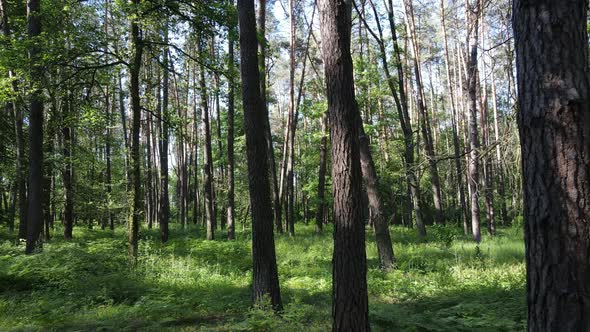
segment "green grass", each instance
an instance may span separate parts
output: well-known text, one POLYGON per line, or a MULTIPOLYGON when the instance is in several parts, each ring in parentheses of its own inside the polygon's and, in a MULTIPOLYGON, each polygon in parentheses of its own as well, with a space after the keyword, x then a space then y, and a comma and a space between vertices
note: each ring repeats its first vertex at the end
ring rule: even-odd
MULTIPOLYGON (((331 326, 331 268, 332 238, 330 228, 322 236, 314 235, 313 226, 298 225, 296 237, 279 236, 276 243, 280 283, 285 311, 279 316, 273 315, 268 306, 251 307, 249 285, 251 281, 250 232, 238 232, 238 241, 228 242, 223 232, 217 233, 220 240, 206 241, 202 239, 202 231, 194 228, 188 231, 173 229, 170 242, 164 246, 159 243, 158 230, 143 230, 138 265, 134 270, 128 266, 124 228, 114 232, 76 228, 73 241, 66 242, 58 234, 50 243, 46 243, 41 254, 25 256, 23 247, 14 247, 11 235, 0 229, 0 316, 0 331, 179 331, 328 331, 331 326)), ((375 331, 521 331, 525 329, 525 272, 522 233, 513 229, 501 229, 495 238, 484 237, 479 253, 471 241, 461 235, 460 229, 431 227, 427 241, 418 242, 414 230, 396 227, 392 231, 398 268, 393 272, 385 273, 379 270, 376 247, 372 233, 368 232, 367 252, 369 266, 368 277, 371 326, 375 331)))

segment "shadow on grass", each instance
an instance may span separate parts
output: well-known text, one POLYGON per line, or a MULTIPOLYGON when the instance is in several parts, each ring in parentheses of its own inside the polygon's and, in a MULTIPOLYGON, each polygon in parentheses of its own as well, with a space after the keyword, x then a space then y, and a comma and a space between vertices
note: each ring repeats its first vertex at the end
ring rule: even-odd
POLYGON ((524 287, 515 289, 506 289, 495 287, 482 287, 477 289, 449 291, 433 297, 429 297, 397 303, 389 303, 378 301, 370 302, 370 320, 375 331, 522 331, 526 330, 526 314, 525 291, 524 287))

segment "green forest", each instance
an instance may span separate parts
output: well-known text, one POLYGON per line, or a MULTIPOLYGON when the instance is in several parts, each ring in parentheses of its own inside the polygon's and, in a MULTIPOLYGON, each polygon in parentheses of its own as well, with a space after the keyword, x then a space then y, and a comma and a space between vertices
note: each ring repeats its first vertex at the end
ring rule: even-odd
POLYGON ((0 0, 0 331, 590 331, 590 93, 588 0, 269 0, 0 0))

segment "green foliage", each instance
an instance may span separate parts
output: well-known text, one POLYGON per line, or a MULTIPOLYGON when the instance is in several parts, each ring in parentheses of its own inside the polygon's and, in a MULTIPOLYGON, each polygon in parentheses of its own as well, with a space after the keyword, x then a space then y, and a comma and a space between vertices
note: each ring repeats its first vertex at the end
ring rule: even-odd
MULTIPOLYGON (((170 242, 165 245, 160 244, 158 230, 142 231, 138 266, 134 270, 128 265, 124 229, 119 229, 114 232, 76 228, 73 241, 67 242, 56 236, 39 255, 25 256, 21 248, 13 245, 9 234, 2 229, 0 235, 4 242, 0 246, 0 331, 141 330, 228 331, 327 331, 331 325, 331 268, 332 244, 330 227, 321 235, 315 234, 313 226, 299 226, 296 237, 278 236, 276 244, 279 275, 285 308, 283 312, 275 315, 267 302, 251 307, 249 286, 251 281, 250 232, 246 230, 237 234, 238 240, 233 242, 224 240, 206 241, 201 238, 202 228, 184 230, 173 228, 170 242)), ((449 227, 431 227, 427 241, 419 243, 414 230, 395 226, 392 231, 398 268, 389 274, 379 270, 375 243, 372 235, 368 235, 367 249, 370 314, 372 328, 377 331, 523 331, 525 324, 525 275, 522 233, 504 229, 494 238, 484 237, 478 256, 473 242, 461 234, 461 230, 449 227)))

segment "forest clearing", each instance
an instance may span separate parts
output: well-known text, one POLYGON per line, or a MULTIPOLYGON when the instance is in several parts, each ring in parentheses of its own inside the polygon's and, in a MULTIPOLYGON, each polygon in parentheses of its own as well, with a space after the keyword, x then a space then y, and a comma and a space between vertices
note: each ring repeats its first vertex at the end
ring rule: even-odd
MULTIPOLYGON (((200 231, 172 229, 170 242, 161 246, 157 230, 145 233, 140 245, 137 270, 128 269, 126 254, 126 241, 124 232, 77 229, 73 241, 56 240, 46 246, 42 254, 26 257, 21 250, 9 244, 7 232, 1 234, 6 243, 0 247, 1 277, 0 330, 39 330, 194 331, 325 331, 331 329, 331 236, 329 232, 316 236, 313 227, 301 225, 296 239, 283 235, 277 238, 277 262, 285 308, 279 316, 275 316, 270 306, 250 306, 251 267, 249 230, 238 231, 236 241, 205 241, 200 231)), ((460 229, 433 228, 425 241, 420 241, 413 230, 396 226, 392 232, 398 267, 394 272, 384 273, 379 268, 376 246, 372 236, 368 236, 367 250, 370 317, 374 331, 522 331, 526 325, 524 250, 521 231, 516 228, 501 229, 495 239, 484 238, 485 244, 477 255, 474 243, 462 235, 460 229)))

